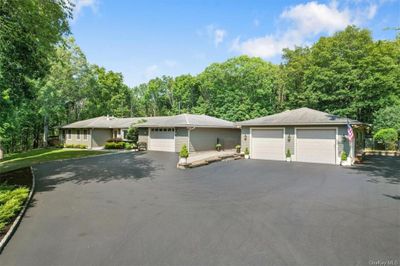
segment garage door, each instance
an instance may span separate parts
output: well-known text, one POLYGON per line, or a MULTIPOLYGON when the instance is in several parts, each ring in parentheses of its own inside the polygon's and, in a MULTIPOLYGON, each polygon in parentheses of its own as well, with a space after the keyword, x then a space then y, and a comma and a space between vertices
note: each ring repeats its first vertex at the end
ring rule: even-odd
POLYGON ((297 129, 296 144, 296 155, 297 161, 318 163, 335 164, 336 160, 336 129, 297 129))
POLYGON ((157 151, 162 151, 175 152, 175 144, 174 133, 174 129, 170 128, 151 128, 150 131, 149 145, 148 149, 150 150, 157 151))
POLYGON ((251 154, 251 158, 257 159, 276 160, 285 160, 284 149, 285 142, 284 141, 284 129, 252 129, 251 136, 251 148, 250 152, 251 154))

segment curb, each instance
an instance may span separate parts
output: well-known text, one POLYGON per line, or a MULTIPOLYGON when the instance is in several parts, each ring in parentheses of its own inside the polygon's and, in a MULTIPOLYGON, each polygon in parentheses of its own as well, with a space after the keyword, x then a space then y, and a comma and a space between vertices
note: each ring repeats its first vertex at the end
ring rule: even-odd
POLYGON ((35 189, 35 177, 34 172, 32 167, 30 167, 32 178, 32 186, 27 199, 23 207, 16 218, 6 234, 0 243, 0 254, 1 254, 4 248, 15 232, 23 217, 33 197, 33 196, 35 189))

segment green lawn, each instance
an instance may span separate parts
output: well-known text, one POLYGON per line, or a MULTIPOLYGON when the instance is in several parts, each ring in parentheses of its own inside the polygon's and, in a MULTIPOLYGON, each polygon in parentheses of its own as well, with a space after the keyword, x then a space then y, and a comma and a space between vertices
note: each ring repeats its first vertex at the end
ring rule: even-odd
POLYGON ((108 152, 103 151, 81 150, 59 149, 51 148, 53 149, 37 149, 30 151, 26 152, 7 155, 3 160, 0 160, 0 173, 1 173, 21 168, 31 166, 38 163, 61 159, 78 158, 107 153, 108 152))

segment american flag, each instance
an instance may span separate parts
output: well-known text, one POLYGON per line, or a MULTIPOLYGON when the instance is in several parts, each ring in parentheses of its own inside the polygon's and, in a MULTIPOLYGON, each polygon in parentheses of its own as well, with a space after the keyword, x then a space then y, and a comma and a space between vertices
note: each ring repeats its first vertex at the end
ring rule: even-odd
POLYGON ((352 130, 351 124, 350 126, 348 119, 347 122, 347 129, 348 137, 349 141, 352 141, 354 137, 353 128, 352 130))

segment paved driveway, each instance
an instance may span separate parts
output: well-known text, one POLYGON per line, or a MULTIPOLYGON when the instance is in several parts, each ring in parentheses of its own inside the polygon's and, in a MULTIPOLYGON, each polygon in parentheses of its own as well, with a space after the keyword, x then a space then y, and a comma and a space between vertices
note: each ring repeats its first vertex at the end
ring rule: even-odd
POLYGON ((34 202, 16 233, 0 256, 0 265, 41 265, 288 265, 349 265, 396 260, 400 264, 400 223, 399 158, 374 159, 362 167, 353 169, 325 165, 249 160, 221 162, 200 168, 182 171, 175 169, 176 157, 170 153, 150 152, 139 154, 120 154, 45 164, 37 167, 38 187, 34 202))

